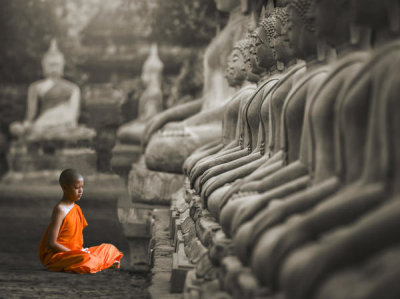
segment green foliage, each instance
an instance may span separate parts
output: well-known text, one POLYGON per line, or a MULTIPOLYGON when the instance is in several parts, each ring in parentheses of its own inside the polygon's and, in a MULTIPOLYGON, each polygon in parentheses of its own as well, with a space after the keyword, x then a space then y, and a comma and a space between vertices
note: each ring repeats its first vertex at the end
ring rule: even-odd
POLYGON ((0 82, 28 82, 39 79, 41 75, 40 63, 43 54, 46 50, 52 37, 59 37, 63 35, 63 31, 57 20, 54 9, 55 5, 59 4, 59 0, 0 0, 0 38, 1 42, 0 53, 0 82))
POLYGON ((152 21, 151 26, 152 30, 151 39, 159 42, 163 42, 169 44, 184 46, 202 46, 208 44, 212 37, 215 35, 216 29, 219 24, 219 14, 216 10, 214 0, 154 0, 154 8, 151 13, 150 18, 152 21))

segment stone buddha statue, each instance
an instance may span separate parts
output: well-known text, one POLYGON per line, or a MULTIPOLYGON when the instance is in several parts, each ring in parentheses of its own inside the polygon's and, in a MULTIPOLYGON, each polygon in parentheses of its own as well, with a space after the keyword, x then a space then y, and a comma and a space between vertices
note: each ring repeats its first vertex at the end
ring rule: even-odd
MULTIPOLYGON (((280 277, 281 284, 290 298, 305 298, 315 292, 324 278, 343 279, 346 274, 336 272, 358 263, 371 263, 376 258, 372 256, 389 250, 399 242, 395 229, 399 211, 398 189, 399 169, 398 115, 400 107, 397 100, 399 93, 399 80, 396 70, 399 66, 400 28, 398 24, 400 2, 396 0, 362 2, 353 0, 357 24, 370 27, 374 32, 374 51, 371 58, 364 66, 352 82, 354 88, 349 88, 342 105, 344 112, 342 118, 343 124, 339 132, 345 142, 342 158, 347 169, 341 169, 353 178, 358 174, 355 182, 347 186, 339 194, 316 207, 314 215, 308 214, 301 221, 302 231, 300 239, 303 245, 307 239, 308 245, 301 247, 296 247, 284 262, 280 277), (352 138, 361 133, 361 120, 357 118, 357 127, 351 130, 352 134, 347 133, 352 122, 351 114, 365 105, 368 115, 365 151, 359 166, 354 161, 356 153, 351 156, 350 146, 354 146, 352 138), (309 262, 319 266, 314 268, 307 266, 309 262), (306 222, 314 227, 304 228, 306 222), (372 87, 366 92, 366 86, 372 87), (318 212, 319 220, 314 216, 318 212), (323 235, 319 239, 315 236, 323 235), (300 272, 304 277, 300 279, 300 272)), ((395 264, 378 258, 382 279, 374 281, 368 286, 362 285, 364 292, 354 298, 373 298, 376 285, 385 285, 390 288, 383 290, 379 296, 396 298, 397 286, 390 283, 395 264)), ((362 270, 352 271, 353 277, 358 278, 364 274, 362 270)), ((325 294, 328 289, 322 288, 325 294)), ((328 286, 332 283, 328 279, 328 286)))
POLYGON ((222 151, 216 155, 204 158, 195 165, 189 175, 190 180, 195 189, 199 192, 201 191, 201 180, 207 178, 207 171, 213 174, 224 173, 224 166, 229 166, 229 162, 234 163, 244 164, 250 160, 259 157, 253 155, 248 157, 254 148, 257 141, 259 125, 259 109, 262 102, 265 98, 265 96, 279 80, 280 75, 276 67, 276 61, 273 52, 272 44, 268 43, 272 39, 275 31, 273 17, 265 21, 264 26, 257 30, 258 34, 252 34, 254 46, 253 56, 258 58, 252 58, 252 70, 250 74, 259 74, 264 79, 260 79, 256 90, 241 109, 243 124, 240 129, 238 146, 226 151, 222 151), (258 35, 262 35, 263 43, 258 35), (265 31, 264 27, 272 29, 265 31), (213 172, 215 168, 217 173, 213 172), (217 168, 219 166, 223 168, 217 168))
POLYGON ((163 64, 158 55, 158 48, 156 44, 152 44, 150 48, 150 53, 143 65, 142 70, 141 79, 145 86, 145 89, 139 99, 138 108, 138 117, 135 119, 119 127, 117 131, 117 142, 112 151, 112 157, 111 164, 114 171, 123 172, 129 171, 132 164, 138 160, 141 154, 141 140, 145 127, 146 123, 150 118, 163 110, 162 79, 163 64))
POLYGON ((25 120, 22 122, 15 122, 10 125, 10 132, 20 140, 35 142, 43 140, 92 139, 95 135, 94 130, 78 125, 78 120, 80 112, 80 88, 75 84, 62 78, 65 62, 64 56, 58 49, 56 40, 52 39, 49 50, 45 54, 42 60, 42 66, 45 79, 35 82, 30 85, 28 90, 27 109, 25 120))
POLYGON ((138 111, 138 118, 120 127, 117 132, 117 138, 122 142, 129 143, 140 144, 146 121, 162 110, 162 102, 161 77, 163 69, 163 64, 158 55, 158 49, 156 44, 152 44, 150 50, 150 54, 144 63, 141 77, 142 81, 146 87, 139 100, 138 111))
POLYGON ((231 13, 227 24, 220 34, 215 38, 207 49, 205 55, 205 79, 203 95, 201 99, 187 104, 169 109, 154 117, 148 122, 143 138, 143 143, 146 147, 145 154, 146 165, 151 170, 181 173, 184 160, 196 149, 221 137, 221 124, 224 105, 233 93, 233 89, 229 87, 224 75, 224 71, 226 67, 226 58, 231 51, 234 43, 243 37, 248 27, 248 18, 240 12, 240 0, 232 0, 228 1, 216 1, 218 9, 231 13))
MULTIPOLYGON (((381 108, 382 103, 391 98, 395 93, 395 88, 385 83, 380 84, 377 82, 392 82, 387 78, 396 77, 387 64, 383 69, 377 57, 388 57, 393 53, 391 58, 394 63, 396 54, 390 50, 384 49, 383 53, 377 50, 371 62, 366 62, 365 57, 351 68, 341 92, 337 97, 335 106, 336 130, 336 139, 335 143, 338 169, 335 171, 340 183, 333 194, 329 196, 318 197, 306 211, 290 218, 284 223, 265 231, 258 241, 253 253, 252 262, 259 277, 263 277, 263 282, 269 285, 276 286, 276 275, 289 255, 305 243, 315 240, 323 234, 337 227, 349 224, 381 204, 386 197, 391 184, 388 179, 387 152, 384 132, 391 132, 379 123, 387 119, 382 111, 386 111, 388 106, 381 108), (269 263, 266 269, 257 268, 256 264, 261 261, 265 263, 269 263), (356 110, 358 117, 353 117, 356 110), (365 88, 372 85, 371 89, 365 88)), ((335 14, 345 7, 350 7, 350 1, 342 1, 333 6, 331 2, 321 1, 316 4, 318 15, 327 20, 329 15, 333 21, 335 14)), ((315 143, 322 147, 323 143, 318 138, 317 130, 315 130, 315 143)), ((354 52, 341 60, 343 61, 359 56, 354 52)), ((374 7, 374 14, 380 11, 374 7)), ((396 109, 394 103, 391 110, 396 109)), ((312 127, 316 127, 318 123, 314 123, 312 127)), ((319 105, 315 104, 316 112, 319 105)), ((318 158, 318 152, 313 153, 318 158)))
MULTIPOLYGON (((320 44, 315 35, 315 26, 313 22, 307 18, 307 10, 310 7, 311 3, 302 7, 296 6, 296 1, 290 8, 290 29, 289 34, 291 43, 298 57, 306 61, 307 70, 303 77, 295 85, 290 94, 287 98, 283 108, 282 121, 283 124, 281 148, 286 154, 285 160, 288 165, 298 160, 303 155, 300 149, 304 149, 307 144, 305 137, 308 136, 310 107, 313 97, 326 77, 330 67, 327 63, 325 52, 323 53, 324 59, 317 59, 317 45, 320 44)), ((289 209, 284 209, 285 203, 281 205, 276 205, 274 200, 274 204, 262 211, 253 219, 240 226, 235 235, 236 248, 239 255, 243 262, 248 263, 252 246, 260 231, 282 219, 289 209)), ((309 194, 305 192, 296 193, 292 198, 299 198, 309 194)), ((286 190, 281 190, 277 192, 286 192, 286 190)))
POLYGON ((44 79, 33 83, 29 86, 28 93, 26 119, 22 122, 15 122, 10 125, 10 132, 15 138, 12 142, 8 154, 9 177, 11 180, 14 174, 19 174, 38 173, 38 171, 58 171, 63 168, 74 167, 79 167, 84 174, 95 173, 97 169, 96 162, 97 158, 96 152, 91 148, 96 131, 78 123, 80 112, 80 89, 76 84, 62 78, 65 62, 63 54, 58 49, 55 38, 51 43, 50 47, 43 57, 42 64, 44 79))
POLYGON ((238 90, 232 97, 232 99, 227 103, 222 124, 222 138, 216 142, 212 142, 197 150, 185 160, 183 168, 185 173, 188 174, 196 163, 201 159, 221 151, 222 149, 227 150, 238 144, 239 136, 242 125, 242 117, 240 111, 240 109, 251 95, 255 88, 255 84, 248 80, 249 66, 249 53, 251 44, 251 40, 247 38, 236 43, 228 59, 228 65, 225 76, 230 86, 234 87, 238 90))
MULTIPOLYGON (((335 182, 336 171, 335 170, 335 151, 333 121, 325 124, 324 120, 333 119, 333 112, 337 103, 336 99, 341 86, 345 84, 362 64, 368 56, 368 51, 354 51, 365 46, 362 42, 351 45, 346 41, 350 40, 349 33, 350 21, 347 22, 347 27, 341 22, 341 32, 330 38, 330 43, 338 45, 337 48, 339 59, 332 66, 333 69, 314 97, 310 112, 311 123, 308 125, 312 131, 307 132, 308 136, 308 145, 307 154, 300 161, 292 163, 283 169, 257 183, 259 189, 254 189, 265 193, 257 197, 257 196, 250 201, 242 200, 246 203, 246 207, 242 206, 238 209, 236 204, 232 203, 230 213, 235 212, 233 230, 239 227, 241 223, 248 220, 266 207, 268 210, 268 205, 271 200, 277 198, 281 198, 291 193, 282 194, 277 191, 281 190, 290 190, 290 186, 294 187, 293 191, 298 191, 306 188, 310 183, 327 184, 326 188, 316 185, 310 195, 305 197, 307 202, 298 205, 306 209, 315 204, 322 199, 336 191, 338 182, 335 182), (309 196, 313 196, 313 200, 308 202, 309 196), (313 173, 313 182, 310 176, 313 173), (336 89, 336 93, 331 91, 336 89), (339 37, 343 37, 341 41, 339 37), (329 100, 327 100, 329 94, 329 100)), ((334 27, 339 30, 339 26, 334 27)), ((310 192, 308 188, 306 192, 310 192)))
MULTIPOLYGON (((286 41, 287 39, 282 33, 275 37, 275 51, 278 61, 283 62, 286 68, 279 81, 270 93, 266 97, 261 106, 260 113, 260 133, 257 141, 257 145, 254 151, 257 159, 251 162, 230 170, 216 178, 214 183, 209 186, 206 190, 205 195, 216 211, 219 209, 224 194, 230 185, 221 186, 224 184, 233 182, 236 178, 241 178, 252 173, 261 167, 267 167, 278 162, 282 163, 283 156, 279 146, 274 147, 272 139, 279 140, 275 135, 281 135, 281 128, 280 123, 281 113, 285 99, 295 82, 303 75, 304 69, 304 64, 296 64, 296 60, 293 55, 293 51, 286 41)), ((276 8, 274 14, 278 24, 286 25, 288 17, 286 8, 276 8)), ((215 216, 218 217, 218 211, 215 216)))

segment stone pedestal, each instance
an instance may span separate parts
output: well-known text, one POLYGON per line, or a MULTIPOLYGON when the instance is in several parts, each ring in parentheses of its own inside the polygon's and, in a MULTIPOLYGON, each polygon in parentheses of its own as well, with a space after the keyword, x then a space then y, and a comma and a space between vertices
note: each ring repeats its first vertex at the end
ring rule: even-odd
POLYGON ((61 171, 62 169, 71 168, 77 169, 84 175, 88 175, 96 173, 96 163, 97 157, 96 152, 92 149, 85 147, 64 148, 60 147, 46 147, 46 144, 32 146, 28 145, 21 145, 13 143, 10 148, 7 158, 10 172, 17 172, 25 174, 29 172, 42 171, 49 170, 47 171, 56 170, 61 171))
POLYGON ((113 171, 125 177, 128 176, 131 169, 131 165, 139 161, 141 154, 141 149, 140 145, 127 144, 117 143, 112 150, 111 167, 113 171))
POLYGON ((147 168, 144 163, 143 156, 139 162, 132 165, 128 180, 128 191, 132 202, 139 202, 151 204, 170 205, 172 195, 182 187, 184 179, 183 175, 160 172, 152 171, 147 168))

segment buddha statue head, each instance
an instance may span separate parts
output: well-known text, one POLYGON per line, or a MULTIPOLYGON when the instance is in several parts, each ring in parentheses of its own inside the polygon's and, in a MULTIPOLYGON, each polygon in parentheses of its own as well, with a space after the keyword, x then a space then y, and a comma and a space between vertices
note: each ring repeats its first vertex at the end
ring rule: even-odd
POLYGON ((51 42, 49 49, 45 54, 42 60, 42 65, 43 73, 45 77, 51 77, 55 78, 62 77, 63 75, 64 67, 65 63, 64 56, 59 50, 55 39, 54 38, 51 42))
POLYGON ((274 14, 276 21, 276 35, 274 39, 274 47, 277 60, 285 64, 294 58, 294 51, 289 42, 288 29, 289 18, 288 11, 288 7, 277 7, 274 12, 274 14))
POLYGON ((359 25, 371 28, 375 30, 380 30, 388 28, 394 33, 399 34, 400 30, 400 0, 351 0, 352 4, 352 9, 355 14, 355 22, 359 25))
POLYGON ((219 11, 224 12, 231 12, 234 8, 239 7, 240 3, 241 5, 241 0, 215 0, 216 6, 219 11))
POLYGON ((157 44, 153 43, 150 48, 150 53, 143 65, 141 78, 143 82, 146 86, 148 86, 152 83, 156 83, 157 85, 161 84, 161 76, 163 69, 163 64, 158 55, 158 48, 157 44))
POLYGON ((261 70, 268 70, 272 67, 276 65, 273 41, 276 34, 276 19, 273 15, 266 18, 261 21, 260 26, 255 29, 252 35, 253 49, 253 64, 255 64, 253 68, 255 70, 259 73, 261 73, 261 70))
POLYGON ((287 24, 287 29, 290 43, 297 58, 304 59, 316 53, 316 42, 314 20, 309 13, 312 5, 315 0, 293 0, 288 7, 289 17, 289 21, 287 24))
POLYGON ((338 0, 334 1, 324 0, 315 0, 310 10, 309 16, 315 19, 316 34, 319 39, 323 40, 328 44, 332 46, 339 46, 349 41, 350 39, 350 26, 352 22, 353 16, 351 8, 351 0, 338 0))
POLYGON ((235 44, 231 53, 228 59, 228 66, 225 72, 225 76, 230 86, 240 86, 246 80, 248 72, 248 63, 251 40, 247 38, 242 40, 241 40, 235 44))

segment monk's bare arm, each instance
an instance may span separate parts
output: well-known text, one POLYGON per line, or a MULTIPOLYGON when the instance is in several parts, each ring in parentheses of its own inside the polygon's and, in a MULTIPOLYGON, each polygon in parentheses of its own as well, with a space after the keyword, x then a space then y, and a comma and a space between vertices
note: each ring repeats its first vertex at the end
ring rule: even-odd
POLYGON ((61 207, 60 206, 56 206, 53 211, 48 233, 47 242, 48 247, 58 252, 63 252, 70 251, 70 249, 58 243, 57 244, 57 239, 58 235, 62 222, 65 217, 65 213, 61 207))

